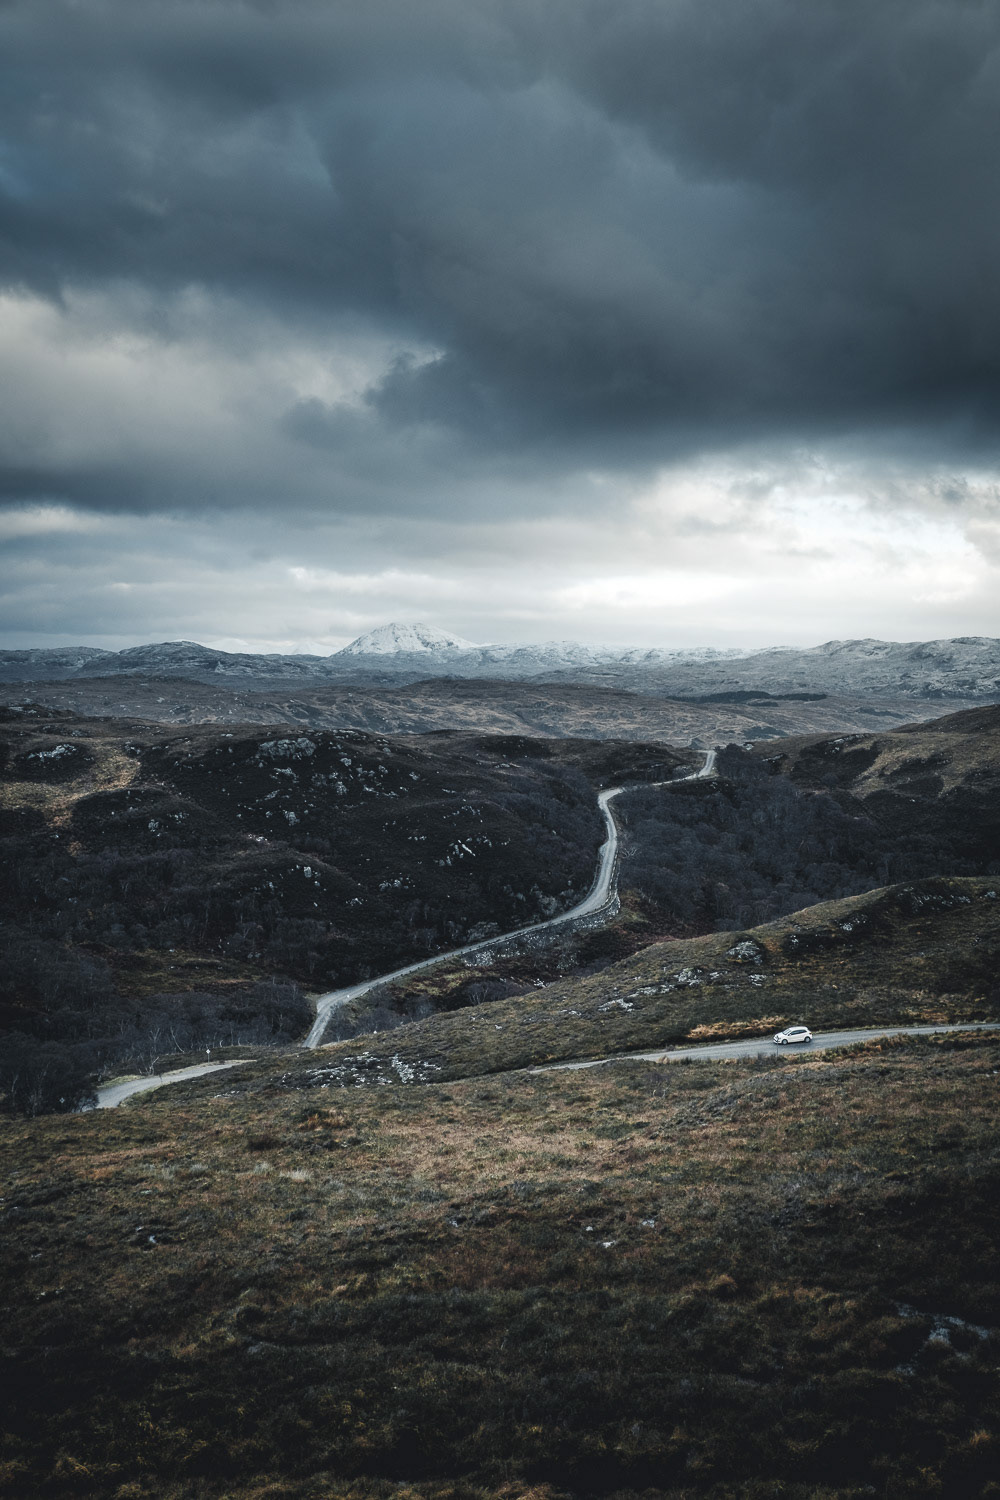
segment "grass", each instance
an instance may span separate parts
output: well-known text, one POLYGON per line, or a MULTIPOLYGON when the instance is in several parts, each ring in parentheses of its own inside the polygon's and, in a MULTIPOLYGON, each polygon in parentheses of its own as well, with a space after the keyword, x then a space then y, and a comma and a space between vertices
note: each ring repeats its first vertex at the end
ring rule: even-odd
POLYGON ((223 1077, 144 1097, 111 1114, 4 1124, 5 1285, 18 1290, 4 1310, 4 1375, 10 1392, 4 1494, 135 1497, 502 1496, 633 1493, 728 1496, 995 1495, 1000 1295, 995 1250, 998 1169, 995 1115, 1000 1043, 951 1039, 875 1043, 828 1059, 497 1077, 429 1087, 302 1093, 280 1086, 242 1098, 223 1077))
MULTIPOLYGON (((127 755, 120 746, 95 735, 88 739, 86 749, 94 761, 70 782, 10 780, 0 789, 3 807, 13 810, 30 809, 42 812, 54 828, 65 829, 70 825, 74 808, 84 798, 98 793, 125 789, 135 783, 139 768, 135 759, 127 755)), ((50 747, 54 737, 51 733, 42 735, 30 733, 23 737, 18 747, 25 753, 50 747)))

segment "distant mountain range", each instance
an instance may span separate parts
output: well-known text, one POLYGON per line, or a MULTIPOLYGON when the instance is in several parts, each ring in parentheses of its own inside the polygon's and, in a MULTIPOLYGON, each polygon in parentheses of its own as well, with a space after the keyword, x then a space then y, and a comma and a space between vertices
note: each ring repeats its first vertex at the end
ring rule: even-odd
POLYGON ((331 656, 233 653, 183 641, 132 647, 116 652, 81 646, 0 652, 0 681, 11 683, 140 676, 239 686, 315 686, 323 682, 397 685, 435 677, 585 683, 669 697, 738 701, 744 696, 823 693, 982 702, 1000 698, 1000 640, 978 636, 907 644, 869 639, 828 642, 812 648, 771 648, 752 652, 720 649, 604 648, 563 641, 529 645, 495 643, 480 646, 426 625, 392 623, 365 634, 331 656))
POLYGON ((274 682, 386 678, 401 680, 444 675, 467 677, 529 678, 553 672, 588 671, 619 664, 659 666, 679 661, 737 658, 745 653, 702 648, 692 650, 624 649, 592 647, 573 642, 550 642, 537 645, 474 644, 455 635, 426 626, 391 623, 361 636, 331 656, 233 653, 186 641, 138 646, 115 652, 85 646, 0 651, 0 681, 51 681, 77 677, 133 675, 179 676, 198 681, 217 681, 221 678, 274 682))

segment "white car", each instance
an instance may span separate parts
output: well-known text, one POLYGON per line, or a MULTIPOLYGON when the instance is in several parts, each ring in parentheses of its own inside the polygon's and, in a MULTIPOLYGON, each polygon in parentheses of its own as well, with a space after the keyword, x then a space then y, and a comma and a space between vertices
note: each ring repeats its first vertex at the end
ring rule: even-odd
POLYGON ((799 1025, 790 1027, 774 1035, 773 1040, 774 1044, 781 1045, 812 1042, 812 1034, 807 1027, 799 1025))

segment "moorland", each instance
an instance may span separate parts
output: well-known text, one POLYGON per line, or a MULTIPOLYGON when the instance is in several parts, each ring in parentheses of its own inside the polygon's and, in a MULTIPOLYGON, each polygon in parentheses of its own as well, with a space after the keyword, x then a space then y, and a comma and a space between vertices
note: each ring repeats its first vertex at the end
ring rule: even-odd
MULTIPOLYGON (((799 735, 720 753, 715 780, 668 783, 700 757, 656 742, 457 732, 395 736, 243 725, 172 725, 25 706, 5 718, 4 813, 14 925, 8 1011, 36 1050, 107 1035, 112 1012, 122 1021, 119 1064, 141 1052, 126 1028, 158 1023, 157 1056, 225 1024, 248 1041, 240 1068, 135 1097, 117 1110, 66 1114, 51 1096, 32 1114, 8 1079, 0 1130, 4 1285, 2 1494, 128 1500, 572 1500, 600 1496, 726 1500, 995 1495, 1000 1432, 997 1103, 1000 1043, 988 1032, 874 1040, 849 1050, 728 1062, 650 1063, 628 1053, 766 1034, 795 1020, 825 1028, 1000 1020, 1000 840, 996 706, 899 727, 799 735), (595 789, 623 781, 621 914, 605 928, 426 971, 344 1016, 341 1039, 307 1053, 298 1045, 308 990, 505 922, 565 907, 589 882, 596 846, 595 789), (612 1062, 580 1072, 553 1065, 602 1057, 612 1062)), ((98 1060, 78 1056, 85 1084, 98 1060)))
POLYGON ((141 1097, 115 1111, 5 1125, 3 1376, 8 1390, 1 1492, 13 1496, 286 1500, 628 1495, 655 1497, 969 1497, 995 1494, 1000 1306, 995 1243, 998 1178, 996 1107, 1000 1044, 952 1038, 874 1043, 847 1053, 763 1064, 626 1065, 583 1073, 512 1073, 451 1083, 300 1091, 276 1078, 246 1095, 232 1093, 234 1074, 141 1097))

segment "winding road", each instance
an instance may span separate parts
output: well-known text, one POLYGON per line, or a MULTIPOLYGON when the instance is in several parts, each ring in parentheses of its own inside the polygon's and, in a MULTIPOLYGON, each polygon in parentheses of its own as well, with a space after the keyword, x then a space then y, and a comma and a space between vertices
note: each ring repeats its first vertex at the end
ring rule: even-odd
MULTIPOLYGON (((477 954, 485 954, 511 939, 552 930, 588 919, 610 917, 617 909, 619 831, 610 805, 624 790, 636 788, 612 787, 598 794, 598 805, 605 821, 606 838, 600 849, 595 879, 586 897, 574 907, 558 916, 420 960, 385 974, 316 997, 317 1016, 303 1044, 310 1050, 320 1046, 333 1011, 378 987, 453 960, 477 954)), ((530 1071, 580 1070, 631 1061, 668 1062, 725 1060, 764 1056, 799 1056, 895 1035, 926 1035, 962 1031, 991 1031, 1000 1029, 1000 1023, 984 1022, 850 1030, 814 1033, 811 1044, 793 1048, 777 1048, 769 1037, 671 1049, 662 1048, 547 1065, 530 1071)), ((236 1061, 198 1065, 152 1077, 130 1080, 97 1090, 97 1108, 113 1108, 132 1095, 178 1081, 241 1065, 236 1061)), ((712 748, 699 771, 673 781, 644 784, 653 787, 709 778, 715 774, 716 748, 712 748)))
MULTIPOLYGON (((606 838, 600 849, 596 876, 588 894, 577 906, 553 918, 435 955, 352 986, 320 995, 316 1001, 316 1018, 303 1044, 307 1049, 320 1046, 332 1012, 377 987, 457 958, 487 952, 512 938, 555 929, 563 925, 587 919, 613 915, 616 908, 619 835, 609 804, 627 788, 615 786, 598 794, 598 805, 605 821, 606 838)), ((239 1061, 230 1063, 201 1064, 167 1073, 114 1084, 97 1090, 97 1108, 113 1108, 131 1096, 180 1081, 238 1065, 239 1061)), ((645 784, 654 787, 707 778, 714 774, 717 750, 713 748, 708 751, 702 768, 688 776, 675 778, 671 781, 645 784)))
POLYGON ((703 766, 689 776, 676 778, 670 781, 607 789, 598 794, 598 805, 605 821, 606 838, 599 851, 598 866, 594 881, 586 897, 576 906, 558 916, 441 953, 351 986, 320 995, 316 1000, 316 1019, 302 1044, 308 1048, 317 1048, 321 1044, 332 1013, 347 1003, 383 985, 450 961, 478 953, 484 954, 511 939, 555 929, 584 919, 613 915, 617 907, 617 878, 619 843, 618 828, 610 807, 611 802, 625 790, 638 790, 642 786, 657 787, 708 778, 715 774, 716 747, 707 752, 703 766))

